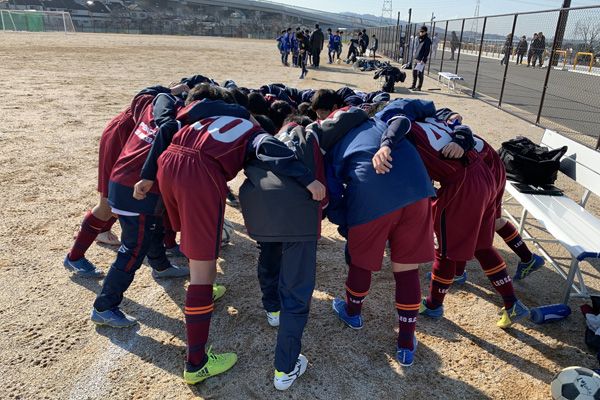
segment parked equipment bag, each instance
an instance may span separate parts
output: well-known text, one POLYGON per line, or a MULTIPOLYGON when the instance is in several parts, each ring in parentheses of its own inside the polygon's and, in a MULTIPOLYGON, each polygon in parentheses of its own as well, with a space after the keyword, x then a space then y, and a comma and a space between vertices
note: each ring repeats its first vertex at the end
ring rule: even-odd
POLYGON ((503 143, 498 153, 506 166, 507 179, 518 182, 534 185, 544 185, 553 184, 557 178, 557 173, 560 167, 560 160, 567 150, 567 146, 552 150, 538 145, 524 137, 518 137, 503 143))

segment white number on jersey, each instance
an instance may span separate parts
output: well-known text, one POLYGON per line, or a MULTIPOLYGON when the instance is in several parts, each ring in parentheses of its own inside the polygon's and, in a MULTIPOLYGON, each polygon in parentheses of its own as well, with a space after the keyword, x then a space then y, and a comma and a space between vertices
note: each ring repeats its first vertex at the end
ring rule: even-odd
MULTIPOLYGON (((454 131, 444 123, 438 120, 431 118, 427 118, 424 123, 415 122, 423 129, 427 136, 430 144, 435 150, 440 151, 453 140, 453 136, 450 134, 454 131)), ((475 146, 475 150, 480 153, 483 149, 483 141, 474 135, 475 146)))
POLYGON ((203 126, 202 121, 197 122, 192 126, 197 130, 202 130, 205 128, 212 137, 219 142, 228 143, 234 142, 249 131, 253 126, 251 121, 239 118, 227 116, 220 116, 203 126))

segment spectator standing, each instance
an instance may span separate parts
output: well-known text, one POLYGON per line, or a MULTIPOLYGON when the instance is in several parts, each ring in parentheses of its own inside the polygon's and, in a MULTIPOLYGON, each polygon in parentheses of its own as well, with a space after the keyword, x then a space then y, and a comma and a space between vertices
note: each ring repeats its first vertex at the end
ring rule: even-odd
MULTIPOLYGON (((544 59, 544 55, 546 44, 545 36, 544 36, 542 32, 539 32, 538 35, 539 45, 537 51, 537 56, 539 60, 539 67, 542 68, 543 66, 544 59)), ((535 67, 535 62, 534 65, 535 67)))
POLYGON ((437 51, 439 44, 440 39, 438 34, 436 33, 434 33, 432 39, 431 57, 432 59, 436 59, 437 57, 437 51))
POLYGON ((413 81, 412 85, 408 90, 417 91, 421 91, 424 78, 424 69, 428 59, 430 53, 431 47, 431 40, 428 36, 427 32, 427 28, 424 24, 419 31, 419 37, 417 45, 415 60, 413 68, 413 81))
POLYGON ((450 47, 451 45, 451 56, 450 60, 454 60, 455 58, 455 53, 456 49, 460 46, 460 42, 455 31, 452 31, 451 34, 450 47))
POLYGON ((524 56, 527 52, 528 45, 527 42, 526 37, 527 36, 523 35, 519 42, 517 46, 516 52, 517 56, 516 63, 517 65, 522 64, 522 61, 524 56))
POLYGON ((372 36, 373 42, 372 40, 372 45, 370 49, 372 53, 373 59, 376 59, 376 52, 378 49, 378 39, 374 33, 372 36))
POLYGON ((501 65, 506 64, 508 64, 511 53, 512 55, 513 45, 513 37, 512 33, 509 33, 506 38, 503 48, 503 52, 504 56, 500 62, 501 65))
POLYGON ((314 68, 318 69, 320 65, 320 54, 323 48, 325 38, 323 33, 321 29, 317 23, 315 29, 310 37, 310 44, 312 56, 312 61, 314 68))
POLYGON ((363 29, 362 32, 362 36, 361 55, 363 55, 364 56, 368 48, 369 44, 369 37, 367 33, 366 34, 366 29, 363 29))
POLYGON ((532 59, 535 67, 535 49, 537 45, 538 41, 538 34, 534 33, 532 40, 531 40, 528 53, 527 66, 528 67, 530 66, 532 59))

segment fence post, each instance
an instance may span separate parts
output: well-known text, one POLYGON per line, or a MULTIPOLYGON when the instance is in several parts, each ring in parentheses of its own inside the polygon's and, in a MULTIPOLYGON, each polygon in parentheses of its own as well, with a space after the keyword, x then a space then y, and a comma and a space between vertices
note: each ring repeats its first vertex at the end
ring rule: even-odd
POLYGON ((465 19, 463 19, 461 28, 461 32, 459 41, 459 45, 457 57, 456 61, 455 74, 458 74, 458 71, 460 58, 462 46, 463 36, 464 31, 465 19))
POLYGON ((395 29, 393 48, 393 55, 394 61, 396 61, 397 63, 398 57, 398 47, 397 43, 399 42, 399 34, 398 36, 400 25, 400 12, 398 12, 397 18, 396 31, 395 29))
MULTIPOLYGON (((510 63, 510 53, 509 56, 505 66, 502 84, 501 90, 498 103, 498 107, 501 107, 504 92, 505 88, 506 79, 507 75, 508 67, 510 63)), ((515 14, 513 22, 513 24, 511 32, 511 41, 514 36, 514 31, 515 31, 518 14, 515 14)), ((513 51, 510 48, 505 51, 513 51)), ((511 43, 511 48, 512 46, 512 41, 511 43)))
MULTIPOLYGON (((561 30, 562 21, 561 16, 564 14, 560 13, 558 18, 552 47, 549 62, 547 68, 542 94, 540 101, 540 105, 536 119, 536 125, 540 123, 541 115, 547 90, 549 80, 550 72, 553 68, 553 61, 555 56, 555 52, 558 44, 562 41, 562 38, 559 39, 560 30, 561 30)), ((600 145, 600 137, 599 139, 598 145, 600 145)))
MULTIPOLYGON (((432 55, 434 51, 433 52, 433 47, 430 51, 429 60, 428 65, 427 74, 429 77, 431 64, 433 60, 432 55)), ((431 36, 433 42, 433 37, 435 36, 435 32, 436 22, 433 22, 431 36)), ((437 47, 435 50, 435 54, 437 54, 437 47)))
POLYGON ((473 87, 472 92, 472 97, 474 98, 476 93, 476 89, 481 58, 482 53, 482 49, 484 41, 485 30, 486 30, 487 17, 484 18, 484 19, 481 37, 478 56, 476 69, 473 87))
POLYGON ((445 51, 447 35, 448 27, 448 21, 446 21, 445 31, 444 36, 444 40, 443 44, 441 61, 440 68, 440 72, 443 72, 443 67, 445 51))

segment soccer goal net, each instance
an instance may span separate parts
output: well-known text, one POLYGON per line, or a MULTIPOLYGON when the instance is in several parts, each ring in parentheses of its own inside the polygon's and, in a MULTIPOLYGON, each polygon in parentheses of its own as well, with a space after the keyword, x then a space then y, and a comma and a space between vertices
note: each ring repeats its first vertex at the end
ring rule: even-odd
POLYGON ((54 11, 22 10, 0 10, 0 25, 3 31, 28 32, 54 32, 75 33, 75 28, 71 16, 68 12, 54 11))

